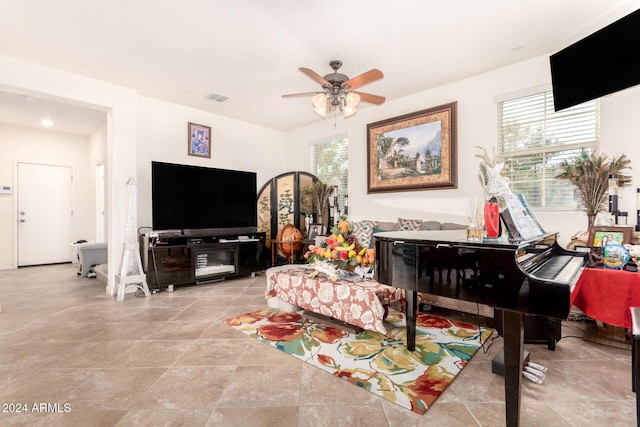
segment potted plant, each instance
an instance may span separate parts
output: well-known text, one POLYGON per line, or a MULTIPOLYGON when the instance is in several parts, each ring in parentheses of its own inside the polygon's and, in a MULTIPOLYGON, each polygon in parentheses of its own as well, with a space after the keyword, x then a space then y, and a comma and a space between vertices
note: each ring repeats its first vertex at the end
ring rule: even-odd
POLYGON ((587 213, 589 227, 593 226, 598 213, 608 211, 608 188, 610 175, 617 175, 617 183, 619 187, 631 182, 631 177, 624 174, 630 167, 630 161, 624 154, 610 158, 605 154, 601 154, 594 150, 590 155, 586 150, 582 150, 581 154, 574 160, 563 161, 561 165, 562 171, 556 178, 568 180, 576 186, 575 192, 579 207, 587 213))
POLYGON ((323 183, 320 181, 316 181, 310 186, 303 189, 304 196, 309 195, 315 212, 317 216, 317 222, 326 225, 328 218, 324 216, 329 205, 330 196, 333 195, 334 187, 323 183))

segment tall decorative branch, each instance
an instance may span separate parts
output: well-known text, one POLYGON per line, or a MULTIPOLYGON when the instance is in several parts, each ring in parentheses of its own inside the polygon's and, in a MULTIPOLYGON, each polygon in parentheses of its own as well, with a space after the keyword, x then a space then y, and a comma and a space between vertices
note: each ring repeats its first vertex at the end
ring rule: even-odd
POLYGON ((594 150, 591 154, 584 150, 575 160, 564 161, 561 165, 563 171, 555 177, 568 180, 576 186, 575 192, 579 207, 585 211, 589 220, 589 226, 593 225, 596 215, 600 212, 608 211, 608 185, 609 176, 614 174, 618 176, 617 186, 623 186, 631 181, 631 176, 623 174, 630 168, 630 160, 623 154, 609 159, 608 155, 598 153, 594 150))
POLYGON ((312 203, 318 216, 320 217, 324 215, 324 209, 328 206, 330 198, 334 191, 334 187, 323 183, 321 181, 317 181, 310 186, 303 189, 304 196, 308 195, 311 197, 312 203))

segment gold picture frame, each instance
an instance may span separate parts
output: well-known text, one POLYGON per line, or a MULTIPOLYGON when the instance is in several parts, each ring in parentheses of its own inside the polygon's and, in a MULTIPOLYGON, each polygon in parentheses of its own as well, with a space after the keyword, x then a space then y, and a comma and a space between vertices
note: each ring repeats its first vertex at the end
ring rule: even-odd
POLYGON ((211 158, 211 127, 188 122, 188 155, 193 156, 207 158, 211 158))
POLYGON ((630 244, 633 234, 633 227, 629 226, 628 227, 620 226, 591 226, 589 230, 587 245, 591 247, 602 247, 609 243, 630 244))
POLYGON ((457 101, 446 104, 373 123, 367 125, 367 155, 368 193, 442 189, 457 189, 457 101))

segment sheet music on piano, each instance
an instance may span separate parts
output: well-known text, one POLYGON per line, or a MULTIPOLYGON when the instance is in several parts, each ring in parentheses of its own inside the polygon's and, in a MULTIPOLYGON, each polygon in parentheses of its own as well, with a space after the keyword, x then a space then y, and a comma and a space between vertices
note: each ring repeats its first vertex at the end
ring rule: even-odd
POLYGON ((525 199, 523 195, 519 194, 511 194, 505 198, 505 209, 501 214, 502 219, 507 229, 509 235, 509 239, 513 241, 529 240, 544 235, 545 231, 539 223, 525 199))

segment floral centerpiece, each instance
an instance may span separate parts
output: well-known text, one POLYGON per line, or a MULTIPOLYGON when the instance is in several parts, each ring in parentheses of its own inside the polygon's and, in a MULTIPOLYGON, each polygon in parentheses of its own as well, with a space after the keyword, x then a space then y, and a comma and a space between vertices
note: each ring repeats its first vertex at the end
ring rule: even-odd
POLYGON ((346 220, 346 216, 341 216, 339 221, 331 230, 331 235, 325 237, 323 242, 319 245, 309 245, 309 250, 303 255, 309 264, 329 263, 334 265, 340 269, 353 271, 363 277, 371 275, 370 270, 375 261, 375 250, 363 247, 354 232, 353 224, 346 220))

